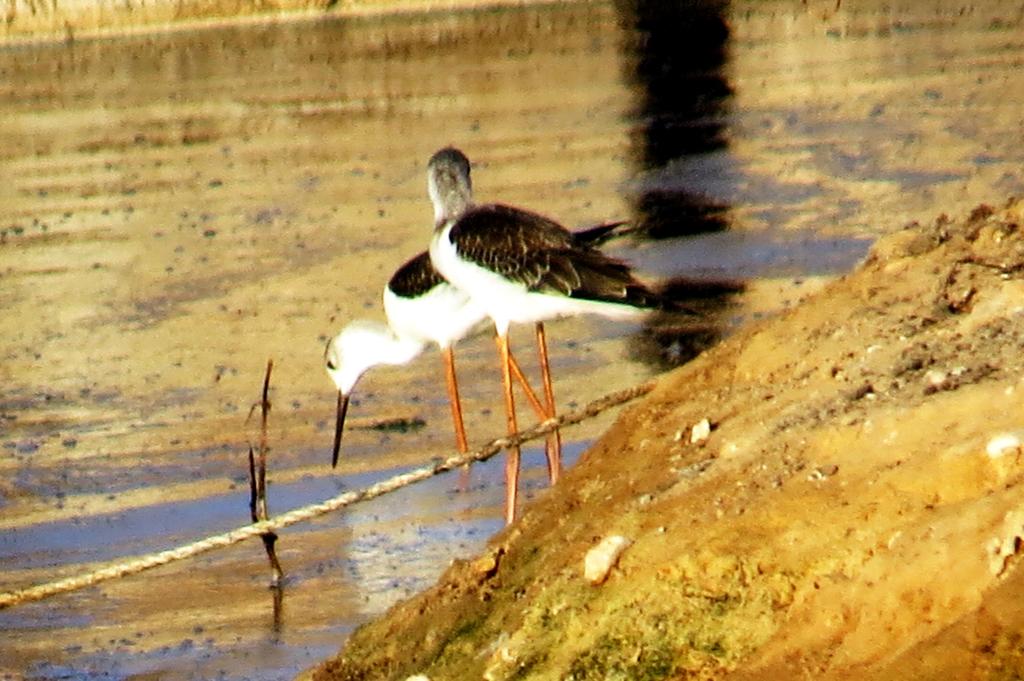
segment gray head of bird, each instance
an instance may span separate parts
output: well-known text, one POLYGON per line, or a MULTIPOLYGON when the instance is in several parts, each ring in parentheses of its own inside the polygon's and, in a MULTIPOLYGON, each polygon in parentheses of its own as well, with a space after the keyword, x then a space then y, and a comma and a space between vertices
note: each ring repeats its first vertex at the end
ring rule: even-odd
POLYGON ((435 153, 428 163, 428 192, 434 209, 435 225, 440 225, 461 215, 472 204, 472 188, 470 174, 470 163, 467 157, 459 150, 453 147, 446 147, 435 153))

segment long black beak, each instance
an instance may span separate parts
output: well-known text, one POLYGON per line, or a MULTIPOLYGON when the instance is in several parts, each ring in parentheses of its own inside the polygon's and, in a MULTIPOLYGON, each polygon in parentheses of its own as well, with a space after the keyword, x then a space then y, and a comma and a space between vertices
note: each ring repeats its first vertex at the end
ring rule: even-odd
POLYGON ((345 419, 349 402, 349 396, 339 391, 338 394, 337 405, 336 426, 333 445, 332 462, 332 468, 336 468, 345 419))

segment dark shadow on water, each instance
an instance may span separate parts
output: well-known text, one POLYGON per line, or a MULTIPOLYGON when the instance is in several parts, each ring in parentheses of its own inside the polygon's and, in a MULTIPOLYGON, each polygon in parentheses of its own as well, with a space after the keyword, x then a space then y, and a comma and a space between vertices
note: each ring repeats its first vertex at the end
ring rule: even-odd
MULTIPOLYGON (((715 188, 729 183, 725 164, 715 160, 726 150, 725 110, 733 91, 723 74, 729 29, 724 17, 726 2, 697 0, 667 3, 654 0, 620 0, 616 5, 623 30, 624 77, 635 96, 632 143, 635 180, 632 200, 638 239, 665 240, 727 230, 729 205, 715 195, 715 188)), ((630 357, 661 369, 684 363, 721 339, 726 308, 744 288, 741 278, 696 278, 672 267, 659 287, 659 293, 695 314, 659 313, 648 319, 643 329, 630 340, 630 357)))
MULTIPOLYGON (((725 214, 729 206, 713 196, 701 182, 692 182, 692 174, 675 176, 672 170, 681 160, 695 161, 726 149, 725 109, 733 91, 723 75, 729 29, 723 15, 727 3, 714 0, 686 0, 679 2, 660 2, 656 0, 620 0, 616 5, 624 32, 625 79, 635 94, 633 141, 633 161, 640 182, 633 200, 637 223, 649 238, 659 239, 724 230, 728 225, 725 214)), ((709 178, 711 187, 719 182, 709 178)))
POLYGON ((829 237, 813 231, 786 232, 779 234, 764 232, 727 231, 660 242, 657 249, 645 253, 645 268, 651 273, 664 277, 658 289, 665 298, 694 313, 690 315, 659 313, 648 318, 640 332, 630 338, 629 357, 662 370, 688 361, 720 340, 721 336, 737 324, 736 307, 749 282, 759 279, 800 279, 805 277, 830 276, 848 271, 867 254, 873 239, 865 237, 829 237))
POLYGON ((629 338, 628 351, 630 358, 661 370, 666 370, 687 362, 714 345, 720 340, 727 325, 727 316, 737 296, 745 291, 746 287, 742 281, 727 279, 712 280, 681 276, 662 281, 658 288, 659 295, 681 307, 687 313, 658 312, 647 318, 641 330, 629 338))
MULTIPOLYGON (((634 178, 626 190, 631 193, 635 243, 657 241, 643 249, 644 271, 661 278, 659 293, 693 314, 658 313, 650 317, 630 342, 629 355, 660 370, 684 363, 718 342, 735 323, 735 305, 748 282, 760 277, 797 277, 844 272, 863 256, 871 240, 852 238, 829 238, 817 233, 757 233, 729 230, 731 206, 725 198, 736 195, 737 172, 728 152, 728 121, 733 90, 725 75, 730 37, 726 0, 683 0, 674 3, 655 0, 617 0, 616 7, 623 34, 624 78, 633 96, 632 161, 634 178)), ((784 200, 784 188, 774 188, 770 203, 784 200)))

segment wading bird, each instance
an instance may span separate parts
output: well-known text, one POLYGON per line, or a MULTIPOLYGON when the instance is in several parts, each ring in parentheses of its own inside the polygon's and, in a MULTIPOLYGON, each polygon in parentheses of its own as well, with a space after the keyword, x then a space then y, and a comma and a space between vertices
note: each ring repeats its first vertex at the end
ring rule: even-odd
MULTIPOLYGON (((335 431, 332 454, 332 468, 337 465, 342 435, 350 397, 358 381, 367 370, 377 365, 404 365, 416 358, 431 344, 437 345, 444 361, 446 381, 458 452, 468 451, 454 362, 454 344, 475 331, 485 329, 486 315, 470 298, 447 283, 432 266, 427 253, 423 252, 410 260, 396 271, 384 289, 383 302, 388 324, 367 320, 356 320, 348 324, 328 342, 325 352, 326 369, 338 391, 335 431)), ((522 384, 529 401, 543 418, 546 413, 513 358, 511 371, 522 384)))
MULTIPOLYGON (((393 275, 383 291, 383 305, 388 324, 366 320, 354 320, 328 342, 325 352, 326 368, 338 391, 335 431, 332 454, 332 467, 337 465, 345 418, 351 394, 362 375, 372 367, 380 365, 403 365, 411 361, 432 344, 438 347, 444 359, 446 382, 458 452, 464 453, 468 450, 454 361, 454 344, 468 335, 486 329, 488 319, 485 311, 468 296, 450 285, 434 268, 426 251, 405 262, 393 275)), ((549 393, 546 407, 541 405, 515 360, 510 358, 511 371, 522 386, 526 397, 541 419, 554 415, 553 397, 549 393)), ((575 233, 573 237, 582 243, 596 243, 611 236, 623 223, 613 222, 595 226, 575 233)), ((553 484, 557 476, 559 452, 548 450, 549 476, 553 484)))
MULTIPOLYGON (((508 433, 517 432, 508 331, 512 323, 535 323, 546 397, 553 415, 553 400, 543 321, 581 314, 594 314, 613 319, 630 319, 644 311, 663 305, 661 300, 633 276, 628 265, 597 250, 554 221, 533 212, 500 204, 473 204, 469 161, 461 151, 450 147, 437 151, 428 163, 428 191, 434 208, 435 228, 428 253, 435 269, 455 288, 467 295, 494 323, 501 366, 508 433)), ((509 450, 505 470, 507 491, 505 513, 507 523, 515 519, 520 455, 518 446, 509 450)))

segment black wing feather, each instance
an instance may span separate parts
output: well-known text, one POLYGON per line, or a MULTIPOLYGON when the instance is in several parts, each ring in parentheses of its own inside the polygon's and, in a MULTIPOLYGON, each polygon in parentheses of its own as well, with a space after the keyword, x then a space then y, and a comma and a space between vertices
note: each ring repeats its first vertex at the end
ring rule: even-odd
POLYGON ((415 298, 424 295, 440 284, 446 282, 436 270, 431 263, 428 252, 422 252, 403 264, 393 275, 386 286, 396 295, 403 298, 415 298))
POLYGON ((536 292, 552 292, 580 299, 631 304, 640 307, 657 306, 656 296, 632 275, 628 265, 604 254, 589 245, 586 237, 580 238, 557 223, 538 214, 498 204, 473 207, 459 219, 449 234, 459 256, 536 292))

